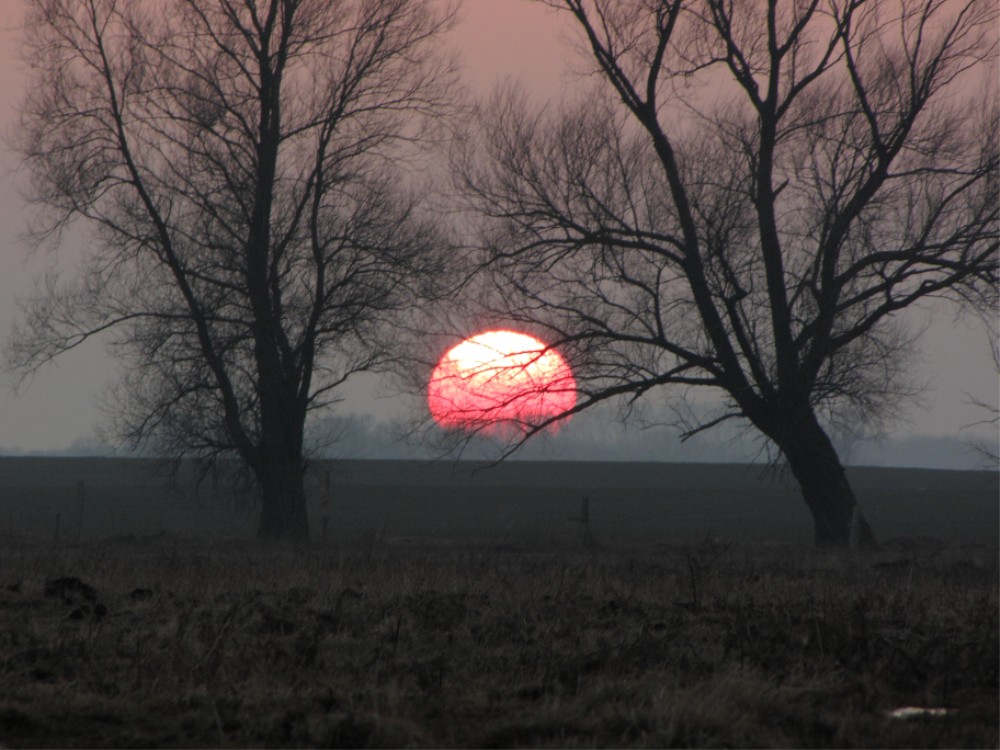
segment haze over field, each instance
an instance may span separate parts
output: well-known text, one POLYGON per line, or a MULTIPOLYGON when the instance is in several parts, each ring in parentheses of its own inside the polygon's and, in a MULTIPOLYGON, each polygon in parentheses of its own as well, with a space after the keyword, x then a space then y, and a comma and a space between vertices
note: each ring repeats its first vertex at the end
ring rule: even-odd
MULTIPOLYGON (((973 468, 978 458, 963 447, 963 441, 976 436, 996 440, 995 427, 966 427, 988 416, 969 401, 997 403, 997 375, 991 361, 985 332, 972 321, 956 321, 948 310, 912 312, 910 325, 927 328, 915 381, 929 384, 920 405, 906 405, 886 442, 849 445, 843 455, 847 463, 973 468)), ((507 77, 521 80, 540 102, 589 81, 569 74, 567 66, 584 64, 566 54, 565 40, 573 33, 562 17, 520 0, 464 0, 461 21, 452 34, 469 87, 482 94, 507 77)), ((61 362, 42 371, 19 397, 5 382, 0 395, 0 452, 86 450, 90 434, 101 418, 97 405, 103 387, 115 371, 113 362, 95 341, 64 357, 61 362)), ((751 442, 730 441, 722 434, 680 445, 674 435, 660 428, 644 431, 638 423, 622 429, 606 413, 578 419, 543 444, 529 447, 527 456, 572 459, 605 458, 657 460, 748 460, 758 448, 751 442)), ((30 257, 19 238, 29 217, 18 195, 17 162, 5 144, 0 162, 5 176, 0 185, 0 333, 5 337, 17 318, 16 297, 28 293, 33 278, 55 261, 69 273, 88 238, 81 233, 65 237, 57 256, 40 254, 30 257)), ((370 378, 347 388, 340 423, 355 431, 353 443, 343 440, 332 448, 354 457, 414 455, 412 449, 397 443, 388 422, 407 416, 406 406, 370 378)), ((23 9, 22 0, 3 0, 0 11, 0 126, 6 134, 14 127, 25 74, 16 56, 19 43, 18 25, 23 9)))

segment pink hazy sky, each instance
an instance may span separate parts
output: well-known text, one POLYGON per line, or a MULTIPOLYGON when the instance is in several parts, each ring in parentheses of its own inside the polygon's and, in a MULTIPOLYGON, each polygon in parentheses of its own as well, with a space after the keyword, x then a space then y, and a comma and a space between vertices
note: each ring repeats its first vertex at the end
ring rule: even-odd
MULTIPOLYGON (((461 58, 465 79, 474 90, 483 94, 505 79, 520 80, 539 101, 557 97, 580 82, 568 72, 580 72, 582 64, 566 44, 573 31, 564 16, 529 0, 461 0, 461 21, 453 33, 453 42, 461 58)), ((9 386, 10 378, 0 378, 0 449, 47 450, 68 447, 74 440, 88 436, 101 417, 95 403, 115 370, 101 346, 94 344, 73 352, 39 374, 19 397, 9 386)), ((922 406, 904 411, 897 434, 959 435, 962 426, 983 418, 983 414, 966 404, 970 395, 987 402, 996 402, 997 376, 990 360, 985 333, 974 325, 945 317, 925 315, 914 324, 927 325, 918 380, 930 384, 922 406)), ((17 317, 16 296, 29 291, 33 280, 53 257, 29 257, 26 246, 19 239, 27 217, 16 188, 18 160, 4 144, 0 153, 0 312, 0 342, 4 341, 17 317)), ((0 0, 0 131, 8 135, 16 121, 16 108, 24 83, 23 68, 17 57, 19 34, 17 27, 24 10, 24 0, 0 0)), ((371 398, 379 389, 360 384, 351 399, 353 412, 385 414, 387 407, 371 398)), ((70 271, 82 248, 70 238, 59 251, 60 265, 70 271)))

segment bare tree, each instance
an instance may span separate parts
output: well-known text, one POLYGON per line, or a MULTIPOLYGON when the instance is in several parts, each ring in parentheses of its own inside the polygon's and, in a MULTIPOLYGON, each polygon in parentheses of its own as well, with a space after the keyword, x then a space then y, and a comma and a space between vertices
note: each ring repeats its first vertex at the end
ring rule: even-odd
POLYGON ((439 40, 454 18, 452 10, 427 0, 32 0, 27 22, 27 57, 33 73, 17 141, 30 177, 31 198, 40 210, 36 239, 57 241, 75 222, 95 233, 80 277, 64 281, 52 275, 26 306, 26 321, 9 342, 8 361, 25 374, 106 330, 127 365, 119 393, 122 436, 200 458, 238 455, 256 479, 262 500, 259 537, 307 539, 302 430, 309 415, 335 402, 339 386, 355 373, 382 368, 393 355, 391 318, 414 305, 440 270, 441 234, 422 210, 402 168, 450 102, 454 68, 439 40))
MULTIPOLYGON (((992 431, 992 438, 974 436, 966 438, 966 444, 979 458, 979 462, 983 468, 992 469, 1000 466, 1000 448, 997 443, 998 431, 1000 424, 1000 404, 994 403, 967 394, 966 403, 977 408, 983 418, 963 427, 964 430, 984 427, 992 431)), ((986 333, 994 372, 1000 376, 1000 323, 997 319, 997 308, 978 310, 978 316, 982 322, 986 333)))
POLYGON ((617 396, 632 401, 661 386, 710 387, 725 395, 726 408, 688 427, 687 436, 734 418, 750 423, 782 454, 814 518, 816 545, 844 546, 873 540, 828 433, 832 426, 875 427, 893 416, 899 398, 911 392, 904 358, 915 342, 897 313, 936 297, 959 297, 991 306, 997 295, 998 121, 996 87, 988 85, 996 50, 997 5, 986 0, 540 0, 571 15, 600 85, 582 103, 533 112, 516 92, 503 90, 482 108, 481 121, 456 159, 457 188, 480 219, 484 275, 492 314, 538 332, 570 360, 580 385, 576 411, 617 396))

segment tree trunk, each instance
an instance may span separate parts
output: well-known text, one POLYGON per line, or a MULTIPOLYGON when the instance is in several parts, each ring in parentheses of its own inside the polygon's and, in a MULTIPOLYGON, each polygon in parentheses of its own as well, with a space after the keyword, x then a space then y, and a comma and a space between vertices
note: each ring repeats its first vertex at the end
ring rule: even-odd
POLYGON ((261 491, 262 506, 258 534, 258 539, 284 540, 296 542, 308 541, 309 533, 304 482, 304 468, 300 456, 294 456, 282 451, 266 452, 262 450, 262 456, 255 470, 261 491))
POLYGON ((859 506, 833 444, 811 411, 807 411, 785 425, 775 439, 800 487, 804 499, 814 519, 814 540, 817 547, 870 547, 875 545, 874 535, 859 506))

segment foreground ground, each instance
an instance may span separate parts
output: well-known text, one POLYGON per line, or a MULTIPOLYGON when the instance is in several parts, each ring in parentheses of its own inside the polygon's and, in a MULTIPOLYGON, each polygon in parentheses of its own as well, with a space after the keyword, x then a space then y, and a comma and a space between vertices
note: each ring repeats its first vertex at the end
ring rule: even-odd
POLYGON ((582 550, 371 543, 366 546, 296 550, 234 543, 202 543, 161 538, 69 547, 6 545, 0 552, 0 747, 25 746, 427 746, 996 747, 998 743, 998 578, 996 550, 910 546, 859 555, 795 547, 734 545, 708 541, 686 547, 582 550), (903 705, 951 709, 945 715, 895 719, 886 713, 903 705))

